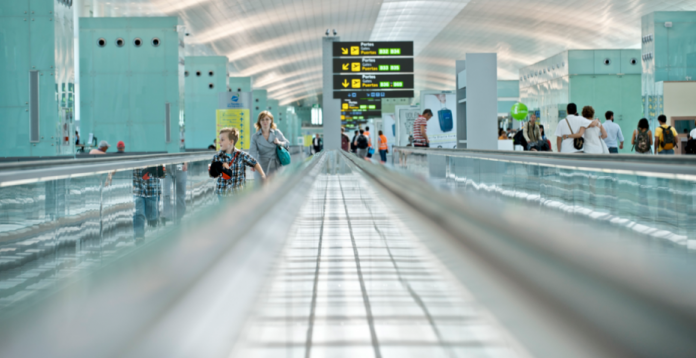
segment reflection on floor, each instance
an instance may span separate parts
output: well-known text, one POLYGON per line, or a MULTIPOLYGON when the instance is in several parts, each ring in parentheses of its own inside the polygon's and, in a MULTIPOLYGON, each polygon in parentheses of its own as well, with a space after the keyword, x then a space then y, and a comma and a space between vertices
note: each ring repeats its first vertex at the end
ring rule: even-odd
POLYGON ((234 357, 431 357, 507 357, 526 356, 519 346, 445 269, 372 191, 370 184, 356 174, 348 175, 322 175, 314 184, 313 195, 305 204, 290 234, 282 257, 265 290, 232 353, 234 357))

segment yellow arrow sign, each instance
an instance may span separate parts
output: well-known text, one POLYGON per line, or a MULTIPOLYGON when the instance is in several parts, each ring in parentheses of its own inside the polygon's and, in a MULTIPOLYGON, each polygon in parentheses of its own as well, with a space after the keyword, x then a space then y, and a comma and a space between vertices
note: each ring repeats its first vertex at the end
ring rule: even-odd
POLYGON ((343 55, 347 55, 348 53, 348 49, 344 48, 341 48, 342 53, 343 55))
POLYGON ((348 87, 350 85, 348 81, 346 80, 348 79, 344 79, 344 80, 342 84, 344 88, 348 87))
POLYGON ((342 70, 346 70, 347 71, 349 67, 350 64, 348 63, 344 63, 346 64, 342 64, 342 70))

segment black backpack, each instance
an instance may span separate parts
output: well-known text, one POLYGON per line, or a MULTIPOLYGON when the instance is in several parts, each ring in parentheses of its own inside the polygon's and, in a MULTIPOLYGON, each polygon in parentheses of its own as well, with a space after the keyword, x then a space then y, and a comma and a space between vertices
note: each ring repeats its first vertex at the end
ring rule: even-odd
POLYGON ((526 152, 528 144, 524 137, 522 128, 514 135, 513 140, 513 145, 521 145, 526 152))
POLYGON ((364 135, 360 135, 357 140, 357 147, 360 149, 367 149, 369 145, 368 139, 364 135))
POLYGON ((696 154, 696 139, 692 138, 687 142, 685 149, 686 154, 696 154))

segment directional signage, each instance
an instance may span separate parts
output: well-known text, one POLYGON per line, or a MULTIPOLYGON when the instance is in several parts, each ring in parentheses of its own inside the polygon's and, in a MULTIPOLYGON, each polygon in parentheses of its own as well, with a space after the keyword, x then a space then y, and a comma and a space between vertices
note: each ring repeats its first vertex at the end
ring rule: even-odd
POLYGON ((334 90, 345 89, 414 89, 414 75, 410 74, 388 75, 334 75, 334 90))
POLYGON ((413 42, 333 42, 333 57, 347 57, 370 56, 413 56, 413 42))
POLYGON ((414 72, 414 62, 413 58, 357 58, 353 59, 345 58, 339 59, 334 57, 333 64, 333 73, 361 72, 414 72))
POLYGON ((341 114, 343 116, 350 116, 354 118, 358 116, 365 118, 369 118, 380 117, 382 116, 382 112, 381 110, 379 111, 350 111, 346 112, 342 111, 341 114))
POLYGON ((361 99, 356 98, 356 99, 347 98, 341 100, 341 111, 352 111, 359 110, 363 111, 368 110, 372 111, 377 110, 381 110, 381 98, 376 98, 361 99))
POLYGON ((334 99, 359 98, 414 98, 414 91, 410 90, 406 91, 395 91, 334 91, 333 96, 334 99))

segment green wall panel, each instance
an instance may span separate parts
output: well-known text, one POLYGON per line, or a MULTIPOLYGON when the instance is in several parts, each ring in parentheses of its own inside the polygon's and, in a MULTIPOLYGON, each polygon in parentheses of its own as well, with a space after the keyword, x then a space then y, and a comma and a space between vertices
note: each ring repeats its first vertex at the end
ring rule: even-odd
MULTIPOLYGON (((69 121, 68 114, 72 114, 72 103, 68 101, 61 102, 60 98, 67 97, 69 84, 74 82, 74 66, 72 58, 72 10, 54 0, 14 0, 0 2, 0 120, 6 125, 0 133, 0 157, 9 156, 48 156, 64 153, 61 128, 64 120, 69 121), (39 117, 39 137, 37 142, 30 142, 29 101, 29 79, 30 71, 38 71, 39 117)), ((68 150, 72 151, 71 140, 65 142, 68 150)))
POLYGON ((125 141, 127 151, 159 151, 178 152, 180 135, 179 114, 181 106, 179 79, 179 35, 176 30, 177 19, 173 17, 155 18, 82 18, 80 32, 81 78, 82 82, 81 97, 82 104, 81 137, 86 139, 91 132, 100 140, 107 140, 114 148, 117 141, 125 141), (170 142, 166 141, 166 121, 170 126, 170 142), (100 47, 97 43, 100 38, 106 39, 106 46, 100 47), (166 103, 170 104, 170 116, 166 118, 166 103), (123 47, 116 46, 119 38, 124 40, 123 47), (152 42, 153 38, 159 39, 159 46, 154 46, 152 42), (133 42, 137 37, 142 41, 139 47, 133 42))
POLYGON ((640 50, 621 50, 621 64, 620 73, 627 74, 641 74, 641 54, 640 50))
POLYGON ((575 51, 568 51, 568 58, 569 74, 590 74, 594 72, 595 64, 594 55, 594 51, 588 50, 579 50, 575 51))
POLYGON ((206 148, 214 142, 216 128, 216 111, 218 107, 218 93, 227 91, 227 75, 226 68, 228 60, 223 56, 187 56, 185 60, 186 75, 185 93, 186 103, 185 126, 186 148, 193 149, 199 149, 206 148), (212 83, 213 88, 209 88, 212 83))
POLYGON ((267 90, 252 90, 252 99, 251 122, 253 127, 253 123, 256 123, 258 116, 262 111, 267 110, 268 105, 267 100, 267 90))
POLYGON ((28 13, 30 7, 28 0, 15 0, 11 1, 4 1, 0 2, 0 17, 4 17, 19 16, 25 17, 28 13))
POLYGON ((252 92, 251 81, 251 77, 228 77, 228 85, 230 89, 234 92, 252 92))

